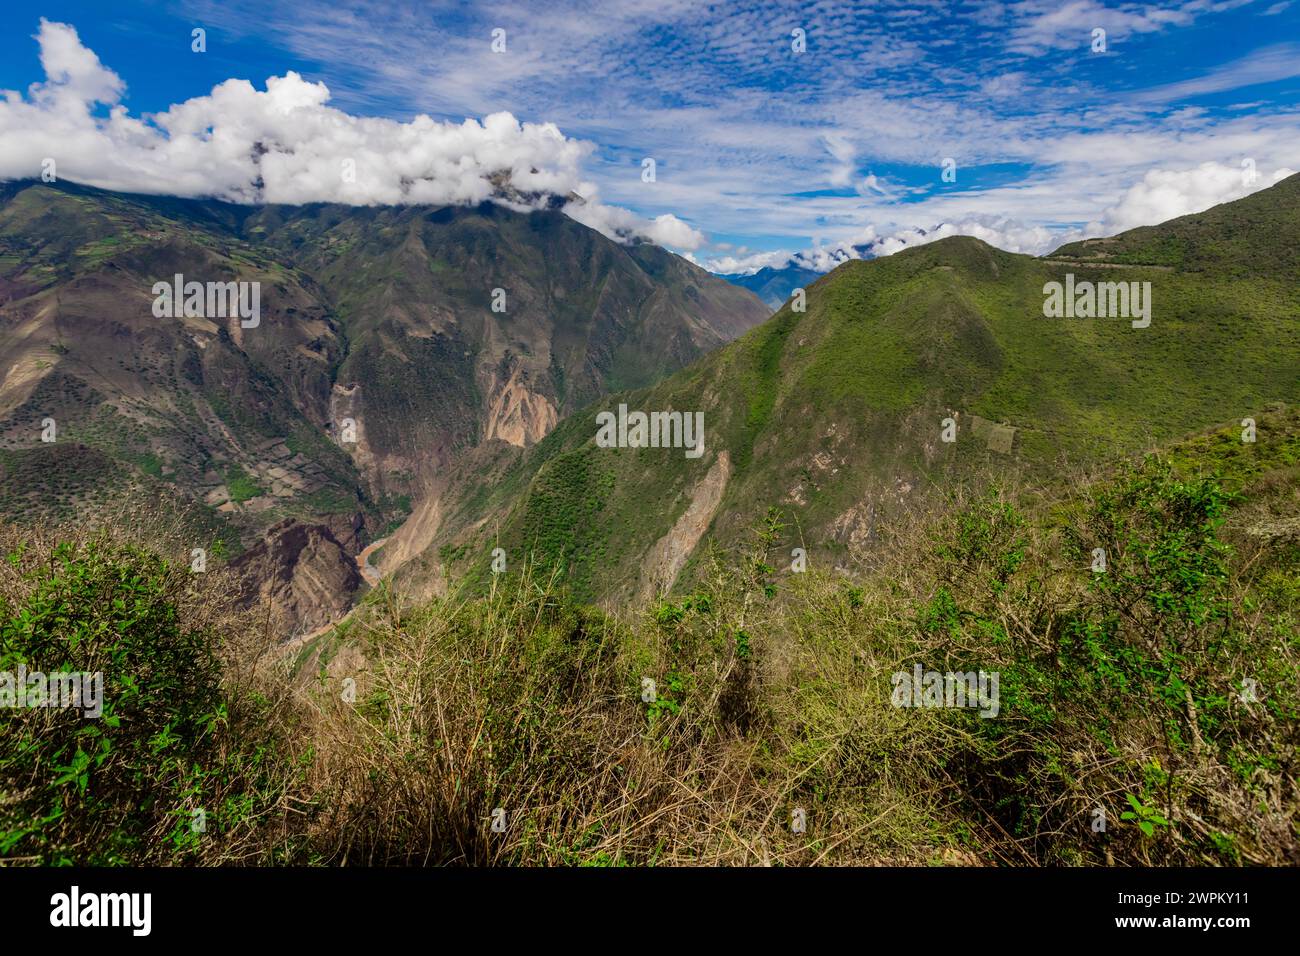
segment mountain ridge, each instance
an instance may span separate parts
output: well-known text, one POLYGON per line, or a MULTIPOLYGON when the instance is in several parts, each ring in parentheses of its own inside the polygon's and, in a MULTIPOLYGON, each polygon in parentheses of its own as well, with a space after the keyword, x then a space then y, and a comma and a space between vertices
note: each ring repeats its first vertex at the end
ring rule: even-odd
POLYGON ((716 273, 722 278, 734 284, 752 291, 775 311, 788 299, 795 289, 805 287, 821 277, 822 273, 790 263, 779 268, 766 266, 752 273, 716 273))
MULTIPOLYGON (((654 555, 672 547, 673 528, 710 487, 709 474, 725 451, 730 475, 683 572, 683 582, 708 546, 732 547, 770 506, 781 508, 801 531, 783 542, 836 564, 860 560, 881 528, 903 517, 922 499, 981 476, 1024 474, 1031 482, 1065 461, 1080 465, 1108 460, 1236 418, 1249 417, 1270 401, 1294 401, 1300 389, 1300 334, 1294 321, 1300 301, 1285 255, 1239 269, 1227 257, 1217 272, 1157 263, 1114 263, 1005 253, 971 237, 950 237, 887 257, 845 263, 807 288, 807 313, 797 314, 788 304, 767 322, 653 387, 600 400, 523 454, 497 464, 499 488, 447 503, 447 531, 406 575, 412 579, 447 573, 485 581, 483 555, 495 547, 563 569, 579 598, 617 603, 653 589, 654 555), (698 462, 657 448, 596 449, 594 415, 620 405, 644 409, 704 411, 709 449, 698 462), (1150 328, 1135 328, 1123 317, 1071 320, 1044 317, 1045 287, 1070 272, 1082 282, 1151 282, 1155 304, 1150 328), (943 441, 948 421, 955 427, 955 442, 943 441)), ((1190 247, 1211 249, 1222 216, 1254 222, 1256 245, 1295 228, 1300 219, 1300 181, 1295 176, 1276 187, 1170 226, 1171 231, 1200 230, 1190 247)), ((1240 238, 1228 253, 1249 256, 1253 244, 1240 238)))
MULTIPOLYGON (((768 315, 759 300, 656 246, 623 246, 555 211, 519 213, 491 203, 470 207, 239 206, 217 201, 120 194, 74 184, 0 183, 0 477, 37 473, 18 460, 43 453, 41 422, 57 422, 55 437, 100 449, 135 483, 179 490, 195 526, 226 522, 230 554, 250 547, 281 548, 283 534, 271 530, 286 517, 329 530, 320 537, 354 553, 408 516, 456 459, 483 442, 522 446, 537 441, 564 413, 615 387, 647 383, 727 340, 768 315), (152 287, 177 275, 208 282, 257 281, 262 286, 260 323, 246 329, 236 317, 159 319, 152 313, 152 287)), ((77 508, 77 501, 52 488, 32 499, 58 509, 77 508)))

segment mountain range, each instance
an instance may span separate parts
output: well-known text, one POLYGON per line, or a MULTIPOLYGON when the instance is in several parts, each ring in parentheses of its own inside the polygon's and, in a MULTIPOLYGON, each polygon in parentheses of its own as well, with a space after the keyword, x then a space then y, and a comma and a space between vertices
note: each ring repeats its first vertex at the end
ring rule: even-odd
POLYGON ((273 596, 291 619, 318 626, 349 606, 360 579, 348 571, 351 557, 443 488, 449 469, 478 447, 527 448, 564 416, 612 391, 649 385, 756 325, 770 313, 756 297, 651 244, 619 244, 553 210, 517 212, 497 202, 471 207, 242 206, 219 202, 118 194, 70 184, 21 181, 0 186, 0 509, 17 518, 76 512, 140 493, 168 496, 218 554, 246 565, 261 597, 273 596), (261 314, 255 326, 236 315, 157 317, 154 286, 177 278, 203 283, 258 282, 261 314), (315 573, 298 567, 306 554, 318 566, 315 573))
POLYGON ((788 264, 779 268, 768 266, 762 268, 753 273, 719 274, 721 278, 753 292, 775 312, 788 300, 795 289, 806 287, 821 278, 822 273, 793 264, 788 264))
POLYGON ((850 260, 824 276, 793 268, 719 278, 652 244, 619 244, 553 210, 520 212, 494 202, 471 207, 256 206, 120 194, 68 184, 17 182, 0 185, 0 505, 19 520, 147 494, 166 496, 193 523, 196 538, 247 572, 248 600, 272 604, 287 635, 334 622, 365 587, 353 559, 385 538, 374 563, 416 593, 490 579, 494 556, 553 567, 580 599, 622 605, 687 584, 711 548, 731 548, 773 507, 788 517, 783 548, 842 568, 864 558, 883 529, 967 481, 1005 475, 1045 481, 1063 463, 1099 463, 1296 398, 1300 365, 1300 176, 1249 197, 1161 225, 1065 246, 1044 258, 1005 253, 973 238, 953 237, 873 260, 850 260), (261 318, 250 328, 237 315, 157 317, 154 286, 178 276, 203 282, 259 281, 261 318), (1150 321, 1046 316, 1047 288, 1063 282, 1149 288, 1150 321), (638 411, 703 421, 702 447, 607 447, 597 440, 601 412, 624 422, 638 411), (791 281, 807 289, 805 311, 788 301, 791 281))
POLYGON ((1300 176, 1245 198, 1153 227, 1068 245, 1040 258, 1002 252, 974 238, 952 237, 869 261, 851 260, 808 286, 805 313, 787 303, 771 320, 653 386, 603 397, 534 446, 474 464, 489 481, 456 480, 441 503, 443 521, 429 548, 400 572, 413 580, 485 578, 492 549, 559 569, 581 598, 619 605, 688 584, 711 547, 732 548, 775 506, 785 516, 784 551, 803 548, 811 561, 848 568, 869 554, 877 535, 919 509, 935 509, 964 482, 998 479, 1046 482, 1214 426, 1254 418, 1271 402, 1294 402, 1300 391, 1300 176), (703 414, 706 447, 698 458, 671 447, 599 447, 597 415, 619 409, 703 414), (1044 314, 1052 284, 1149 293, 1149 326, 1131 316, 1056 318, 1044 314))

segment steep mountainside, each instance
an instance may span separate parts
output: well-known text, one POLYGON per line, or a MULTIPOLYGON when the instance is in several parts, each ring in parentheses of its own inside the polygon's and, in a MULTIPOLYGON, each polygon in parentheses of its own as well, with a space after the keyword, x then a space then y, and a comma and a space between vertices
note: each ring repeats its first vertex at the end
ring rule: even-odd
POLYGON ((652 245, 622 246, 554 211, 521 215, 496 204, 471 208, 391 207, 361 210, 339 206, 268 207, 242 222, 240 230, 321 281, 347 326, 350 344, 337 379, 348 391, 343 403, 360 424, 358 444, 364 455, 373 456, 373 479, 387 487, 394 472, 437 476, 459 451, 493 438, 518 446, 538 441, 560 417, 611 391, 648 385, 767 318, 761 303, 674 255, 652 245))
POLYGON ((435 546, 405 572, 415 581, 443 573, 485 575, 492 548, 561 566, 580 597, 610 600, 651 593, 688 574, 708 541, 728 546, 775 505, 792 520, 785 547, 806 546, 810 560, 844 563, 865 549, 884 526, 963 479, 1005 475, 1048 476, 1062 465, 1106 460, 1219 423, 1257 417, 1267 403, 1300 399, 1300 287, 1292 263, 1300 214, 1300 177, 1208 213, 1108 240, 1107 250, 1181 248, 1184 256, 1148 265, 1122 260, 1064 259, 1071 247, 1046 260, 1004 253, 971 238, 950 238, 877 260, 848 262, 809 287, 806 314, 784 308, 769 322, 654 387, 606 398, 561 424, 537 447, 484 464, 495 478, 454 501, 444 500, 444 529, 435 546), (696 459, 679 448, 597 447, 597 414, 622 404, 632 410, 703 412, 705 449, 696 459), (1150 282, 1150 323, 1136 317, 1050 318, 1043 314, 1050 283, 1150 282), (945 419, 955 424, 955 442, 945 442, 945 419))
POLYGON ((821 273, 796 266, 790 265, 779 269, 765 267, 752 274, 720 274, 721 278, 753 292, 774 311, 780 308, 796 288, 806 287, 821 278, 821 273))
POLYGON ((647 385, 757 324, 768 312, 758 299, 654 245, 622 246, 554 211, 521 213, 493 204, 472 208, 247 207, 215 202, 114 194, 73 184, 0 183, 0 500, 19 517, 50 511, 69 513, 117 486, 176 492, 196 526, 221 529, 228 551, 278 549, 285 518, 326 528, 311 533, 352 553, 431 498, 419 528, 436 529, 437 495, 449 468, 476 446, 522 447, 543 437, 561 416, 614 389, 647 385), (239 315, 156 317, 154 286, 179 274, 188 282, 260 282, 260 322, 241 322, 239 315))
POLYGON ((1154 226, 1136 228, 1114 237, 1088 240, 1067 244, 1050 255, 1049 259, 1167 267, 1187 272, 1212 272, 1225 278, 1249 276, 1278 277, 1300 275, 1300 218, 1295 213, 1300 204, 1300 176, 1293 176, 1242 199, 1154 226))
MULTIPOLYGON (((26 458, 49 458, 55 448, 86 446, 134 480, 159 483, 184 491, 199 512, 211 509, 238 521, 233 542, 285 515, 330 522, 344 538, 357 519, 375 515, 352 460, 328 436, 333 375, 344 353, 345 336, 321 288, 308 277, 237 238, 199 227, 137 199, 77 188, 9 184, 0 193, 0 456, 6 489, 26 458), (244 329, 237 312, 225 318, 155 318, 153 285, 179 274, 198 281, 260 281, 260 322, 244 329)), ((69 504, 58 487, 49 486, 35 496, 38 509, 59 509, 69 504)))

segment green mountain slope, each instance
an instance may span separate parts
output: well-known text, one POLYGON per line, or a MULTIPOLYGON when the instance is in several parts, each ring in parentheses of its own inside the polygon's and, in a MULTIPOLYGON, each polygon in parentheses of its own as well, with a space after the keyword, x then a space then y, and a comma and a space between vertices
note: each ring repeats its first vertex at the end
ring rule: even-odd
POLYGON ((758 298, 653 245, 622 246, 556 212, 519 213, 491 203, 475 208, 246 207, 217 202, 116 194, 81 186, 27 182, 0 183, 0 499, 19 516, 68 512, 104 499, 107 486, 175 492, 197 526, 222 527, 232 547, 251 546, 287 519, 329 527, 313 540, 337 541, 353 554, 441 487, 448 470, 478 445, 521 447, 542 438, 560 417, 615 388, 645 386, 752 327, 768 315, 758 298), (261 282, 261 322, 253 329, 230 318, 156 318, 152 286, 177 274, 202 282, 261 282), (94 453, 52 455, 41 431, 53 419, 57 442, 94 453), (60 481, 19 488, 20 479, 49 473, 60 481))
POLYGON ((1300 224, 1300 177, 1197 217, 1115 238, 1113 248, 1179 241, 1189 259, 1149 265, 1044 258, 1008 254, 969 238, 950 238, 879 260, 848 262, 809 288, 806 313, 785 309, 743 338, 653 387, 604 399, 563 423, 535 449, 489 463, 497 482, 445 504, 445 524, 436 546, 406 572, 413 578, 442 572, 484 574, 491 548, 562 565, 580 597, 618 599, 653 593, 689 572, 707 542, 730 546, 773 505, 793 519, 784 547, 806 546, 813 561, 842 563, 869 550, 876 534, 962 481, 1021 471, 1030 481, 1075 465, 1107 460, 1217 424, 1250 417, 1271 401, 1294 401, 1300 393, 1300 288, 1283 252, 1260 253, 1300 224), (596 415, 624 403, 631 409, 703 411, 706 453, 692 460, 679 449, 596 447, 596 415), (1136 329, 1128 318, 1046 318, 1044 284, 1064 281, 1151 283, 1151 325, 1136 329), (944 419, 956 422, 956 442, 943 442, 944 419))
POLYGON ((1057 259, 1165 266, 1191 272, 1214 271, 1225 276, 1295 276, 1300 273, 1300 222, 1294 214, 1300 199, 1300 177, 1292 176, 1271 187, 1234 202, 1223 204, 1205 211, 1171 220, 1157 226, 1136 228, 1115 237, 1085 240, 1060 247, 1049 258, 1057 259))

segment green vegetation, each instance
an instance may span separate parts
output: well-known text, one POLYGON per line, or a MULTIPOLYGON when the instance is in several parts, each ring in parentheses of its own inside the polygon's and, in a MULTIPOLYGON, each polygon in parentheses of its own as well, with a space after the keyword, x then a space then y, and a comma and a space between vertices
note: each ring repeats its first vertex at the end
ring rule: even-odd
POLYGON ((1300 191, 1300 178, 1293 176, 1242 199, 1154 226, 1137 228, 1112 238, 1085 240, 1065 245, 1052 254, 1054 258, 1165 266, 1183 271, 1212 273, 1221 278, 1249 276, 1295 276, 1300 269, 1300 223, 1295 214, 1300 191))
POLYGON ((285 788, 299 775, 273 725, 270 702, 250 685, 237 685, 223 658, 237 625, 222 618, 216 580, 206 587, 183 566, 106 535, 50 538, 4 529, 0 546, 0 672, 77 672, 102 675, 101 715, 86 717, 80 709, 53 707, 0 708, 0 774, 5 798, 0 801, 0 859, 39 865, 99 865, 237 862, 252 857, 270 862, 278 855, 275 820, 285 788))
POLYGON ((113 539, 33 545, 11 536, 3 610, 4 660, 103 668, 114 676, 111 714, 139 716, 103 726, 52 712, 3 714, 21 734, 5 778, 33 781, 3 819, 7 859, 79 862, 207 861, 238 856, 249 862, 494 865, 891 864, 1284 864, 1300 850, 1300 808, 1293 786, 1300 746, 1300 529, 1293 520, 1300 413, 1273 411, 1247 464, 1219 432, 1195 437, 1088 483, 1034 491, 956 489, 943 506, 883 536, 874 568, 850 581, 816 566, 792 575, 784 564, 785 516, 776 508, 757 518, 740 550, 708 557, 691 592, 616 616, 574 602, 560 575, 530 561, 492 578, 484 596, 407 603, 382 584, 344 628, 294 653, 296 676, 271 667, 255 697, 231 697, 242 656, 216 655, 234 623, 188 596, 186 573, 113 539), (998 674, 996 715, 971 707, 896 707, 892 674, 925 671, 998 674), (206 836, 186 829, 196 807, 210 810, 206 836), (131 814, 125 812, 118 780, 130 780, 131 814), (54 721, 59 733, 31 732, 35 720, 54 721), (491 831, 496 810, 505 810, 505 832, 491 831), (790 827, 796 809, 807 822, 804 833, 790 827))
POLYGON ((239 466, 234 466, 226 473, 226 483, 231 500, 237 503, 241 503, 263 494, 264 490, 239 466))
POLYGON ((137 457, 136 462, 138 468, 147 475, 156 478, 161 478, 163 462, 155 455, 151 453, 147 453, 137 457))
POLYGON ((43 376, 6 425, 0 504, 23 525, 0 530, 0 665, 103 670, 109 687, 102 721, 52 709, 0 711, 0 862, 650 865, 707 863, 1280 864, 1300 860, 1296 781, 1300 748, 1300 413, 1296 407, 1300 176, 1234 204, 1034 260, 954 237, 871 262, 851 261, 809 289, 806 313, 789 309, 661 382, 655 376, 695 355, 663 315, 722 316, 708 284, 660 249, 611 247, 558 214, 521 217, 494 210, 258 210, 108 197, 91 189, 9 189, 0 211, 0 255, 25 264, 5 277, 35 291, 94 270, 109 284, 151 269, 159 235, 197 261, 253 269, 275 281, 284 311, 239 344, 223 329, 199 352, 188 328, 151 354, 114 355, 91 384, 75 374, 103 301, 74 297, 95 282, 62 285, 60 339, 5 360, 39 359, 43 376), (187 571, 191 544, 252 537, 186 513, 184 534, 160 537, 139 521, 92 534, 101 514, 148 490, 226 486, 235 503, 264 495, 251 471, 308 475, 313 491, 265 503, 297 517, 366 516, 366 537, 416 508, 439 526, 426 554, 403 568, 414 593, 443 595, 417 599, 382 582, 341 625, 276 654, 264 623, 230 609, 237 582, 187 571), (1081 279, 1151 282, 1153 321, 1043 319, 1042 286, 1069 272, 1081 279), (594 447, 594 414, 624 402, 632 409, 704 412, 707 451, 594 447), (563 412, 596 398, 531 447, 483 442, 484 373, 531 388, 563 412), (913 671, 997 675, 996 707, 898 706, 895 683, 913 671), (374 503, 356 466, 317 423, 359 407, 372 461, 406 464, 374 503), (588 366, 599 311, 627 319, 629 331, 588 366), (450 321, 458 309, 476 310, 508 346, 485 363, 475 324, 450 321), (485 289, 509 285, 518 312, 491 314, 485 289), (60 420, 59 443, 34 445, 44 415, 60 420), (433 510, 410 498, 433 475, 440 493, 433 510), (507 572, 488 569, 493 547, 508 553, 507 572), (807 548, 808 571, 793 570, 793 547, 807 548), (618 381, 641 390, 597 398, 618 381))
POLYGON ((473 560, 481 560, 488 529, 511 554, 536 552, 540 560, 564 567, 583 598, 625 600, 641 592, 656 574, 654 549, 681 516, 720 454, 727 452, 731 471, 723 497, 678 584, 688 591, 707 544, 736 548, 756 507, 776 502, 791 513, 785 550, 806 543, 814 556, 841 564, 855 560, 872 532, 931 505, 945 488, 995 472, 1030 483, 1052 482, 1059 473, 1150 450, 1214 423, 1258 416, 1269 403, 1295 401, 1300 363, 1299 297, 1289 252, 1256 256, 1255 248, 1287 246, 1277 237, 1300 237, 1299 175, 1263 192, 1191 217, 1037 259, 1001 252, 973 238, 952 237, 877 260, 848 262, 808 288, 806 313, 785 307, 764 324, 655 386, 606 398, 564 421, 535 449, 518 457, 490 490, 468 480, 463 494, 455 485, 444 505, 449 516, 434 547, 468 544, 473 560), (600 449, 595 460, 613 480, 601 499, 598 531, 585 526, 593 512, 560 504, 585 491, 560 487, 572 456, 592 452, 594 413, 623 402, 630 408, 701 410, 707 436, 705 457, 693 462, 670 450, 600 449), (1079 280, 1151 283, 1152 325, 1136 330, 1123 318, 1064 320, 1042 316, 1044 283, 1061 280, 1068 270, 1079 280), (610 534, 610 545, 595 566, 580 571, 561 549, 538 545, 539 526, 551 542, 610 534), (941 423, 951 417, 957 423, 957 442, 940 442, 941 423), (1132 253, 1139 243, 1160 245, 1160 256, 1132 253), (1001 435, 1010 447, 993 446, 987 435, 1001 435), (994 426, 981 432, 974 426, 977 415, 994 426))

